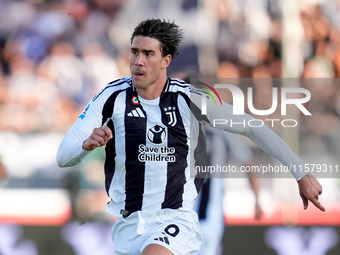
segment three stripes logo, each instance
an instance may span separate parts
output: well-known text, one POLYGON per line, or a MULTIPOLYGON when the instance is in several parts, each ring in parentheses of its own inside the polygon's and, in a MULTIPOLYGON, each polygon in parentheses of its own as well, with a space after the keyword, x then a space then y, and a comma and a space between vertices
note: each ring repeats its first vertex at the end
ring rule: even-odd
POLYGON ((127 114, 127 116, 132 117, 136 117, 145 118, 145 114, 143 112, 140 108, 141 107, 138 107, 136 108, 127 114))
POLYGON ((172 237, 176 237, 179 234, 180 230, 178 226, 174 224, 169 224, 164 230, 164 232, 161 232, 164 236, 156 238, 154 238, 154 240, 164 242, 169 245, 170 243, 168 237, 164 235, 168 235, 172 237))
POLYGON ((170 243, 168 237, 164 236, 165 237, 154 238, 154 240, 164 242, 169 245, 170 243))

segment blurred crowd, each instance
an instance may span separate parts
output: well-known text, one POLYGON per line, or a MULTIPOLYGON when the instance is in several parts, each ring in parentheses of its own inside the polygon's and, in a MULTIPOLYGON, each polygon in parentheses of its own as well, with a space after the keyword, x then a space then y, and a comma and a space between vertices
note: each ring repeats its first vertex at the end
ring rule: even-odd
MULTIPOLYGON (((0 131, 11 131, 19 133, 31 132, 66 131, 75 120, 89 99, 109 82, 122 76, 129 75, 128 59, 130 34, 133 27, 143 18, 154 17, 173 19, 185 27, 186 39, 183 48, 183 53, 169 70, 175 77, 181 71, 215 77, 280 78, 289 76, 289 68, 294 67, 295 78, 302 77, 314 77, 331 78, 340 76, 340 5, 338 0, 304 0, 296 1, 294 10, 284 6, 285 1, 269 0, 254 1, 244 0, 193 0, 159 1, 113 0, 109 1, 101 0, 0 0, 0 131), (285 7, 291 13, 297 13, 294 17, 285 13, 285 7), (213 67, 212 71, 206 72, 207 67, 213 67), (210 31, 210 36, 206 37, 206 31, 210 31)), ((333 84, 329 90, 332 95, 323 102, 332 102, 331 111, 338 116, 340 107, 339 99, 340 91, 338 84, 333 84)))
POLYGON ((124 1, 14 1, 0 0, 0 7, 0 131, 8 130, 16 132, 45 131, 65 131, 75 119, 83 106, 93 93, 118 76, 118 72, 114 47, 107 37, 107 31, 116 13, 124 1))

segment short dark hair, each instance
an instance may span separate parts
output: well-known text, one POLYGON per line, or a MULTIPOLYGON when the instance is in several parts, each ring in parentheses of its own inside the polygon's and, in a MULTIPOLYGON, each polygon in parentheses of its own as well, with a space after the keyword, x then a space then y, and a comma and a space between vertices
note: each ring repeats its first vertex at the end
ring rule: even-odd
POLYGON ((139 23, 134 30, 131 37, 131 44, 135 36, 140 36, 151 37, 156 39, 160 41, 161 45, 161 51, 163 57, 170 54, 173 59, 179 54, 179 47, 183 39, 183 30, 177 25, 173 22, 168 22, 164 20, 156 19, 148 19, 139 23))

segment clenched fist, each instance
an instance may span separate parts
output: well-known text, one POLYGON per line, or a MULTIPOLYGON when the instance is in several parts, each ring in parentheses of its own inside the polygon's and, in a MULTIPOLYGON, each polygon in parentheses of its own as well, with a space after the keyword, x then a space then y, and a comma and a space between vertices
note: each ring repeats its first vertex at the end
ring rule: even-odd
POLYGON ((89 138, 84 141, 82 146, 84 150, 89 151, 91 151, 98 147, 100 147, 104 145, 113 137, 111 129, 107 126, 106 125, 98 128, 95 128, 89 138))

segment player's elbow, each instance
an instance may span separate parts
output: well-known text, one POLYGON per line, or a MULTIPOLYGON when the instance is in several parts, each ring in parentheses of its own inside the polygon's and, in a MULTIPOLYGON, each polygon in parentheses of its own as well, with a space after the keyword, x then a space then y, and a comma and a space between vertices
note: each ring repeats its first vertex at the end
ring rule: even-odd
POLYGON ((60 168, 67 167, 73 166, 68 162, 70 162, 61 150, 60 149, 57 151, 56 160, 57 164, 60 168))
POLYGON ((67 167, 67 164, 60 155, 60 153, 57 153, 56 160, 57 164, 60 168, 65 167, 67 167))

